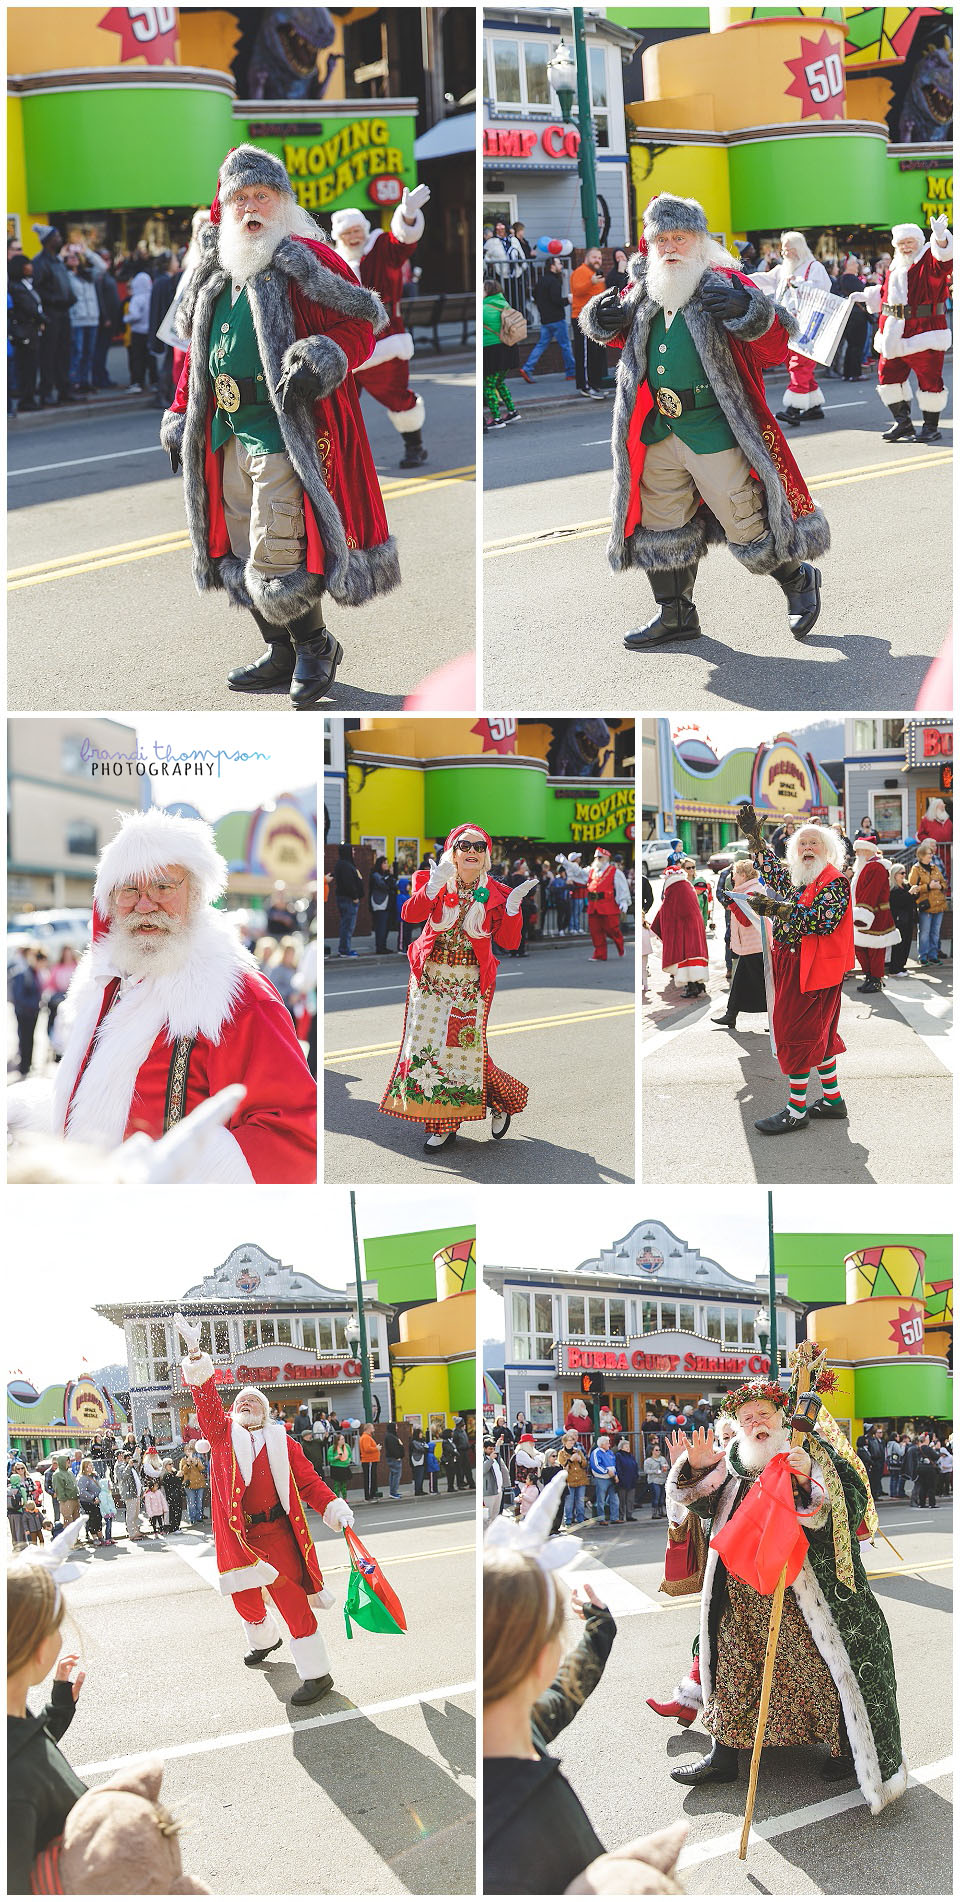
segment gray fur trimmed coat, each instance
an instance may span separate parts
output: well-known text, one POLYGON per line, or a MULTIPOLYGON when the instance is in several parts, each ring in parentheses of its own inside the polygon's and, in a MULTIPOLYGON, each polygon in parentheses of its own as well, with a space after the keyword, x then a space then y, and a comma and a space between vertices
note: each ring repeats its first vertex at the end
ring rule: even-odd
MULTIPOLYGON (((717 273, 725 280, 731 276, 749 294, 749 307, 741 317, 722 324, 708 311, 699 286, 683 309, 687 327, 731 431, 764 488, 767 535, 745 547, 728 544, 733 555, 752 573, 770 573, 788 560, 815 559, 830 547, 830 530, 825 516, 813 503, 779 427, 764 400, 762 371, 785 360, 788 339, 798 328, 792 314, 735 271, 717 273)), ((597 320, 597 307, 604 293, 587 303, 578 320, 585 335, 602 346, 622 343, 612 424, 614 482, 608 559, 614 572, 636 566, 648 572, 672 569, 700 560, 712 545, 725 540, 723 528, 704 502, 689 523, 670 530, 650 530, 640 524, 627 533, 626 524, 640 468, 631 469, 627 434, 636 403, 647 380, 647 341, 658 306, 645 294, 646 257, 640 252, 629 261, 630 282, 622 300, 624 331, 613 334, 597 320)))
POLYGON ((199 593, 223 587, 236 607, 256 610, 271 624, 284 627, 311 608, 325 591, 342 605, 357 606, 399 585, 397 548, 388 528, 352 373, 372 352, 374 334, 388 323, 381 299, 358 283, 339 257, 324 243, 287 237, 280 241, 268 266, 247 281, 246 289, 270 400, 280 425, 287 456, 303 488, 307 543, 306 562, 289 573, 267 577, 230 550, 220 493, 220 455, 210 450, 212 387, 208 366, 213 311, 228 278, 219 261, 218 227, 211 225, 202 233, 202 256, 177 312, 177 328, 189 347, 189 370, 160 426, 163 447, 178 452, 183 464, 185 507, 193 551, 193 577, 199 593))

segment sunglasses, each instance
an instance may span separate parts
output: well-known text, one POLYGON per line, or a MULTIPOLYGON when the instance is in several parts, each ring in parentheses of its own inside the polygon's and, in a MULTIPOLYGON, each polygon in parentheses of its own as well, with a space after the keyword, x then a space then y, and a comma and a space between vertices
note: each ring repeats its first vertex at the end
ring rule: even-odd
POLYGON ((466 838, 461 838, 456 843, 454 849, 462 851, 469 850, 485 850, 486 842, 480 839, 466 838))

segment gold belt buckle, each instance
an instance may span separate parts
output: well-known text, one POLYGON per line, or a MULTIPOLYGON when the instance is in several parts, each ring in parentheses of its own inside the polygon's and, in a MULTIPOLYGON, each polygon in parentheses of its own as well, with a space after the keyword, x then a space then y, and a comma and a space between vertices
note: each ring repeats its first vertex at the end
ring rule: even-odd
POLYGON ((239 387, 235 380, 228 374, 220 374, 215 378, 214 390, 216 402, 219 407, 231 414, 239 409, 241 400, 239 387))
POLYGON ((676 418, 682 414, 682 404, 678 394, 671 389, 658 387, 656 391, 656 404, 660 412, 667 417, 676 418))

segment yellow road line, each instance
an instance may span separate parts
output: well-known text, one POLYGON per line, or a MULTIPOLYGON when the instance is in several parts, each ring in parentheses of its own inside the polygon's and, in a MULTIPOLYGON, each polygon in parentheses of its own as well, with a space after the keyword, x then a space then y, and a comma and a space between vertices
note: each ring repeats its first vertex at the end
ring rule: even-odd
MULTIPOLYGON (((633 1003, 617 1006, 496 1026, 487 1030, 487 1038, 512 1034, 528 1030, 634 1014, 635 1007, 633 1003)), ((353 1061, 370 1056, 388 1054, 396 1050, 396 1038, 389 1042, 331 1053, 324 1057, 324 1067, 348 1060, 353 1061)))
POLYGON ((867 1576, 869 1580, 879 1579, 898 1576, 904 1573, 917 1574, 922 1574, 930 1570, 952 1568, 954 1561, 950 1558, 918 1564, 904 1564, 898 1567, 887 1570, 873 1571, 867 1571, 867 1576))
MULTIPOLYGON (((159 555, 190 550, 190 539, 184 528, 161 535, 68 556, 52 558, 45 562, 8 570, 8 593, 159 555)), ((438 471, 406 482, 399 481, 384 483, 381 492, 385 499, 396 500, 406 496, 427 493, 475 479, 475 465, 466 465, 458 469, 438 471)))
MULTIPOLYGON (((519 551, 558 544, 608 533, 611 525, 610 519, 606 518, 492 540, 485 543, 482 550, 486 559, 496 558, 519 551)), ((887 476, 907 470, 937 466, 952 462, 954 453, 950 450, 922 458, 901 458, 889 464, 864 466, 858 469, 834 472, 809 479, 808 486, 813 491, 887 476)))

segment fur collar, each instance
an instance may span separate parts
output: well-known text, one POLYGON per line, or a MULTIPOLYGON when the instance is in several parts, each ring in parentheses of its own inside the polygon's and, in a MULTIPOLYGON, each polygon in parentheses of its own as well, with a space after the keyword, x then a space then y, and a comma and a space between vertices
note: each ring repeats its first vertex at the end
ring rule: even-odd
MULTIPOLYGON (((285 1511, 290 1512, 290 1464, 286 1430, 281 1423, 267 1420, 263 1430, 268 1462, 279 1500, 285 1511)), ((244 1487, 250 1484, 254 1462, 253 1442, 250 1433, 231 1418, 231 1438, 233 1451, 244 1487)))
POLYGON ((97 940, 85 953, 61 1009, 67 1034, 63 1059, 58 1068, 53 1094, 54 1132, 63 1134, 68 1123, 69 1136, 112 1149, 123 1141, 138 1073, 158 1038, 205 1037, 215 1042, 233 1013, 245 979, 256 970, 255 961, 238 943, 227 915, 210 910, 200 916, 187 963, 180 971, 132 983, 119 997, 98 1031, 97 1026, 106 986, 119 975, 106 937, 97 940), (76 1082, 93 1039, 93 1048, 78 1088, 76 1082))

